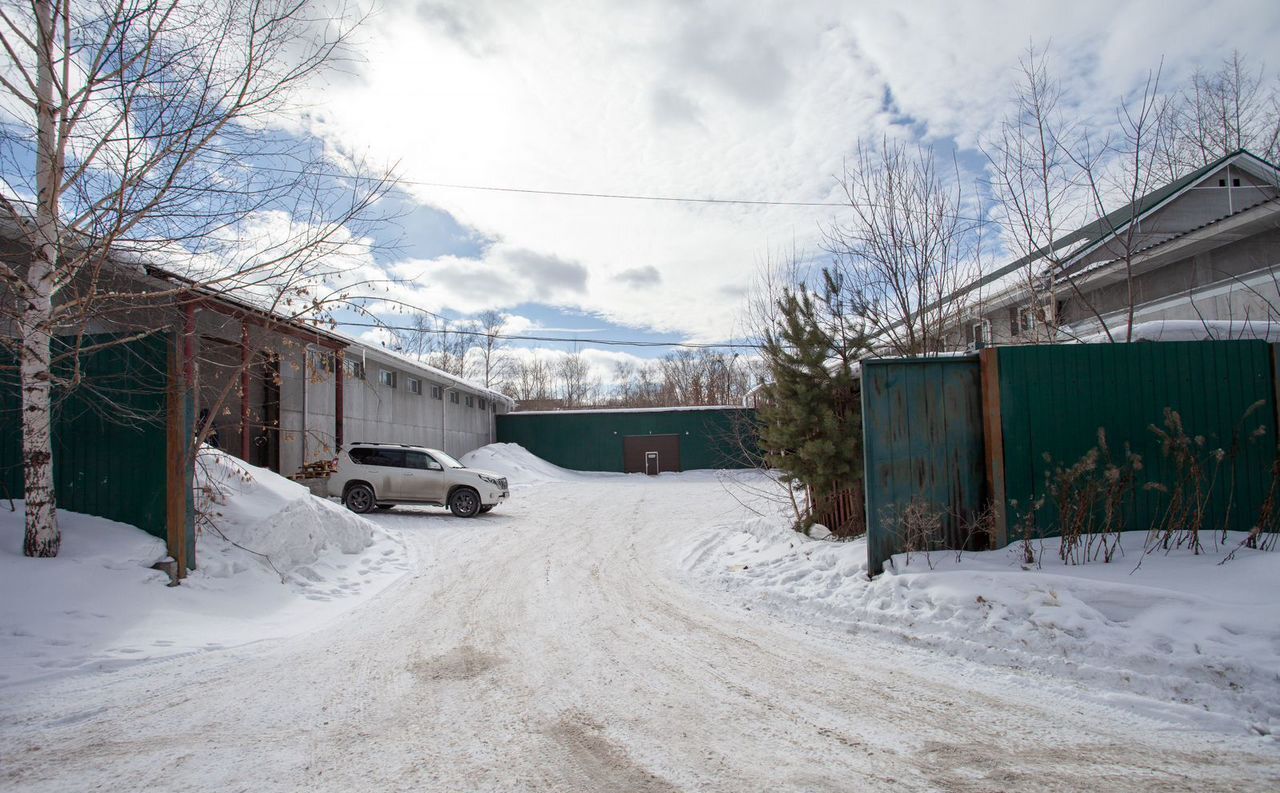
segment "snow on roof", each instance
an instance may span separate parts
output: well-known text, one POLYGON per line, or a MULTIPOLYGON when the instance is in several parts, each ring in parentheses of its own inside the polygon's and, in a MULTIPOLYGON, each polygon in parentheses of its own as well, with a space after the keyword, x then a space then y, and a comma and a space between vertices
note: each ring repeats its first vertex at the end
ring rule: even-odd
MULTIPOLYGON (((1196 184, 1228 164, 1237 165, 1271 183, 1280 177, 1280 168, 1244 149, 1238 149, 1142 196, 1134 201, 1099 218, 1054 241, 1052 245, 1009 263, 975 280, 934 304, 949 302, 990 287, 989 299, 998 300, 1017 287, 1019 279, 1025 282, 1027 268, 1045 264, 1051 254, 1069 270, 1074 260, 1087 254, 1128 227, 1131 222, 1141 220, 1167 205, 1196 184)), ((1266 199, 1256 203, 1236 208, 1229 215, 1209 221, 1194 229, 1184 230, 1169 234, 1144 246, 1142 250, 1147 251, 1194 231, 1274 200, 1266 199)), ((1102 261, 1101 266, 1112 263, 1102 261)))
POLYGON ((740 405, 709 405, 707 406, 653 407, 645 408, 593 408, 577 409, 516 411, 508 415, 536 415, 569 414, 622 413, 656 413, 694 411, 737 410, 751 409, 740 405))
MULTIPOLYGON (((1138 323, 1133 326, 1131 341, 1197 341, 1254 339, 1280 343, 1280 322, 1270 321, 1181 320, 1156 320, 1138 323)), ((1105 333, 1099 332, 1079 339, 1079 343, 1107 343, 1111 341, 1105 333)), ((1110 328, 1113 339, 1125 338, 1125 325, 1110 328)))
POLYGON ((350 348, 381 356, 413 370, 433 379, 447 382, 478 394, 483 395, 504 403, 510 408, 514 408, 515 400, 507 395, 432 366, 412 357, 383 347, 369 344, 339 330, 327 331, 349 343, 350 348))

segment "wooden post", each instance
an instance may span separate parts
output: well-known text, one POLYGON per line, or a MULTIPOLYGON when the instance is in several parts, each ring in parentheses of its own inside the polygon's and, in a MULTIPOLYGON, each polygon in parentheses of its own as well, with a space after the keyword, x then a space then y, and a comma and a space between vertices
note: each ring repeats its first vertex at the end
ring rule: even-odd
POLYGON ((998 363, 998 348, 984 348, 979 353, 981 399, 985 454, 985 469, 987 488, 993 512, 991 543, 993 550, 1008 545, 1007 509, 1006 501, 1002 420, 998 363))
POLYGON ((249 325, 242 321, 241 328, 240 413, 240 457, 247 462, 250 455, 250 410, 249 406, 250 376, 250 366, 251 358, 249 325))

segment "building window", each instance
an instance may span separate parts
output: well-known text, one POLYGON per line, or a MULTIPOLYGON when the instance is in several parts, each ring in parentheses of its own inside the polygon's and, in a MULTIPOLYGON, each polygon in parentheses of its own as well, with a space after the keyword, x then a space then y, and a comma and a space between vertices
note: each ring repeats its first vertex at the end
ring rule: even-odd
POLYGON ((396 388, 397 380, 397 374, 393 371, 382 369, 379 375, 379 381, 381 384, 390 388, 396 388))
POLYGON ((972 346, 979 348, 985 346, 990 343, 990 323, 986 320, 978 320, 971 325, 971 336, 970 341, 972 346))
POLYGON ((487 410, 487 400, 481 396, 478 401, 478 409, 483 410, 487 410))
POLYGON ((465 402, 467 407, 474 407, 475 402, 475 398, 471 395, 467 395, 465 402))
POLYGON ((459 404, 459 395, 457 391, 450 391, 450 402, 454 404, 459 404))
POLYGON ((1021 333, 1030 333, 1034 332, 1038 324, 1037 311, 1034 306, 1025 306, 1018 309, 1018 322, 1021 333))
POLYGON ((407 386, 410 393, 418 395, 422 394, 422 385, 420 379, 409 377, 411 378, 407 378, 407 386))
POLYGON ((332 373, 335 369, 335 362, 333 352, 326 350, 313 349, 308 351, 308 359, 312 372, 316 373, 321 372, 332 373))
POLYGON ((438 385, 432 384, 430 388, 430 394, 433 399, 440 400, 443 398, 443 390, 442 386, 438 385))
POLYGON ((344 370, 345 376, 351 379, 362 380, 366 378, 365 366, 361 361, 350 359, 344 359, 344 370))

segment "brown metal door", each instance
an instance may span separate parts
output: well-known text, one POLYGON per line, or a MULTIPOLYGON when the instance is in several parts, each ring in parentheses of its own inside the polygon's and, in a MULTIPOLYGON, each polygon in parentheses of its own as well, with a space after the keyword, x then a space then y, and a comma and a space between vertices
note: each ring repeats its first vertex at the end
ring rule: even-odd
POLYGON ((680 436, 674 434, 662 435, 624 436, 624 471, 629 473, 642 472, 652 475, 662 472, 674 472, 682 470, 680 466, 680 436))

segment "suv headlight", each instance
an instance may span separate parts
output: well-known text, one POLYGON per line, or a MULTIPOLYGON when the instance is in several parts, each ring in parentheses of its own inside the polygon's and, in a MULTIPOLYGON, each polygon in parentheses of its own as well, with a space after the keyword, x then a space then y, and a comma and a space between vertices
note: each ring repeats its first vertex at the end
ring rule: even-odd
POLYGON ((502 484, 498 478, 488 476, 483 474, 478 474, 479 478, 483 481, 495 486, 499 486, 502 484))

